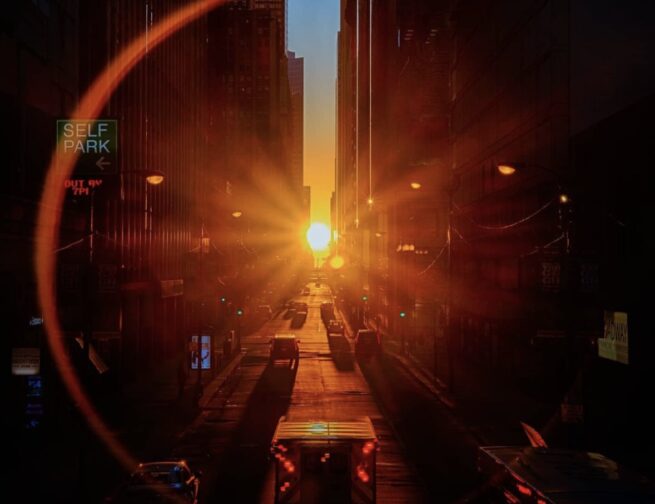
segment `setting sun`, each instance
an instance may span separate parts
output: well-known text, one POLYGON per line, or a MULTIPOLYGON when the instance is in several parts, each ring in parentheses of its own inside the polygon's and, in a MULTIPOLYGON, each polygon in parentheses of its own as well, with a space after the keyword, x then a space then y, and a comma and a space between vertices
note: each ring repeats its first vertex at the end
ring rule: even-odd
POLYGON ((319 223, 312 223, 306 234, 307 240, 310 246, 313 251, 321 251, 327 249, 330 239, 330 230, 325 224, 319 223))

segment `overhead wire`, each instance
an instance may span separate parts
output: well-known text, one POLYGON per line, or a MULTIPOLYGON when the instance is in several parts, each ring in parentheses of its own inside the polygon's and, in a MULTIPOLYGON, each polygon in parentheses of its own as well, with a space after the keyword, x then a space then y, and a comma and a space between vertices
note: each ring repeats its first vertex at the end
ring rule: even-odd
POLYGON ((464 215, 461 208, 457 204, 453 202, 453 206, 458 212, 462 213, 465 218, 477 227, 487 230, 504 230, 513 228, 522 224, 530 220, 538 215, 549 207, 553 204, 553 198, 541 207, 527 216, 509 224, 502 225, 496 226, 485 225, 478 222, 470 216, 464 215))

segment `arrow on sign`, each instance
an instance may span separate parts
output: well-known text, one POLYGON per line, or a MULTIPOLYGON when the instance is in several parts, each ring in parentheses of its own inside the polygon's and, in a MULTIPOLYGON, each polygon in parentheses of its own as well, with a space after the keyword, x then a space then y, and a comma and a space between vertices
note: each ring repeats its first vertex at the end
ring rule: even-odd
POLYGON ((104 170, 105 166, 107 166, 111 164, 111 162, 109 161, 105 161, 105 159, 103 155, 101 158, 97 160, 96 165, 100 170, 104 170))

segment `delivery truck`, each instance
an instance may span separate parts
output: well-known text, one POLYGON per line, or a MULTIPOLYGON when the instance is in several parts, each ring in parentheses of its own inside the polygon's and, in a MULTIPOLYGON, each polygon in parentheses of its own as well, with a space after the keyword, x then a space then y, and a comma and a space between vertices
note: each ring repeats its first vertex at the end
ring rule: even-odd
POLYGON ((376 502, 376 455, 379 448, 379 443, 370 419, 367 417, 349 420, 291 420, 281 416, 271 442, 271 452, 275 465, 275 503, 300 503, 307 504, 346 503, 367 504, 376 502))

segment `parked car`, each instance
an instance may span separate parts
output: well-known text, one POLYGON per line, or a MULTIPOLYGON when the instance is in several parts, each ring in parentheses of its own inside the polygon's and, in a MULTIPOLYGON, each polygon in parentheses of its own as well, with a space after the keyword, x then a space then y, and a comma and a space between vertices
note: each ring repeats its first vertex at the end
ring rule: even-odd
POLYGON ((336 319, 334 312, 334 307, 333 303, 329 302, 325 302, 320 305, 321 320, 322 318, 323 323, 327 326, 330 320, 336 319))
POLYGON ((355 341, 355 353, 357 357, 370 358, 378 355, 381 350, 380 340, 376 331, 367 329, 359 329, 357 333, 355 341))
POLYGON ((307 316, 307 312, 306 310, 302 310, 300 311, 296 310, 296 312, 293 317, 290 324, 292 328, 299 328, 303 326, 306 320, 307 316))
POLYGON ((296 311, 308 311, 308 304, 305 302, 294 302, 293 306, 296 308, 296 311))
POLYGON ((294 334, 288 333, 277 333, 271 340, 269 364, 274 366, 276 362, 281 360, 288 361, 290 367, 296 367, 296 369, 299 361, 299 341, 294 334), (295 361, 295 366, 293 365, 295 361))
POLYGON ((345 329, 343 324, 341 321, 334 319, 328 321, 326 325, 326 331, 328 335, 333 334, 338 334, 345 335, 345 329))
POLYGON ((256 315, 266 320, 270 320, 272 317, 273 313, 270 305, 259 305, 256 310, 256 315))
POLYGON ((106 502, 125 504, 178 503, 197 504, 199 499, 200 479, 201 473, 192 471, 185 460, 165 460, 155 462, 141 463, 131 475, 128 480, 118 491, 115 495, 107 499, 106 502))

